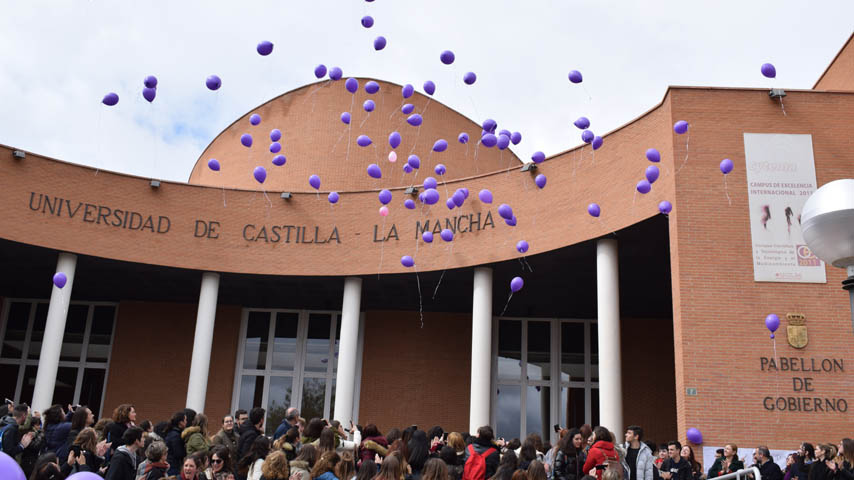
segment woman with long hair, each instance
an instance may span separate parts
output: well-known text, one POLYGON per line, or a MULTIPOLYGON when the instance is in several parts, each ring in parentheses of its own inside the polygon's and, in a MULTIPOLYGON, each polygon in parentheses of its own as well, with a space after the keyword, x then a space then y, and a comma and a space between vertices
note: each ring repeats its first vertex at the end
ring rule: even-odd
POLYGON ((733 443, 725 444, 723 455, 720 458, 716 459, 713 465, 708 472, 708 478, 712 478, 730 473, 735 472, 744 468, 744 464, 738 457, 738 449, 737 445, 733 443))
POLYGON ((439 450, 439 458, 447 465, 448 476, 449 480, 461 480, 464 470, 464 465, 461 463, 453 446, 445 445, 439 450))
POLYGON ((317 450, 313 445, 309 444, 303 446, 295 459, 290 463, 291 479, 294 480, 311 480, 311 472, 319 457, 317 450))
POLYGON ((840 441, 839 448, 839 453, 835 462, 828 462, 828 467, 835 476, 836 480, 854 480, 854 441, 850 438, 845 438, 840 441))
POLYGON ((359 459, 363 462, 367 460, 373 460, 375 455, 379 455, 383 459, 388 453, 389 443, 387 439, 379 430, 375 424, 367 424, 362 430, 362 440, 358 448, 359 459))
POLYGON ((696 461, 693 449, 690 445, 684 445, 681 450, 680 453, 681 458, 687 461, 691 467, 692 475, 693 480, 702 480, 705 476, 702 467, 700 463, 696 461))
POLYGON ((290 473, 287 458, 284 451, 279 450, 275 450, 268 455, 264 461, 261 469, 264 480, 288 480, 290 473))
POLYGON ((125 431, 130 427, 135 425, 136 417, 135 407, 131 404, 121 404, 114 410, 112 418, 113 422, 107 430, 106 436, 107 442, 111 444, 110 448, 114 452, 118 447, 123 445, 122 438, 125 431))
POLYGON ((815 447, 815 460, 809 469, 808 480, 829 480, 834 476, 829 467, 827 460, 832 460, 832 450, 830 445, 824 444, 820 444, 815 447))
POLYGON ((337 441, 336 435, 334 431, 331 427, 325 427, 321 432, 317 444, 321 455, 329 451, 335 451, 337 446, 337 441))
POLYGON ((438 458, 430 458, 424 465, 421 472, 421 480, 448 480, 448 470, 445 462, 438 458))
MULTIPOLYGON (((78 434, 84 429, 94 425, 94 416, 90 409, 85 406, 78 406, 74 411, 71 417, 70 428, 66 442, 69 447, 73 444, 78 434)), ((97 432, 96 434, 96 440, 97 438, 97 432)))
POLYGON ((452 432, 448 435, 447 444, 454 448, 457 456, 457 465, 464 465, 466 443, 461 433, 457 432, 452 432))
POLYGON ((46 453, 38 458, 30 475, 29 480, 56 480, 65 478, 72 472, 73 457, 68 457, 72 460, 69 462, 64 462, 60 465, 59 461, 55 453, 46 453))
POLYGON ((94 429, 90 427, 86 427, 78 434, 73 443, 71 449, 76 452, 79 451, 79 456, 84 456, 84 462, 78 461, 78 471, 85 471, 97 473, 104 462, 104 455, 109 447, 103 442, 97 442, 97 434, 94 429))
POLYGON ((215 445, 211 451, 210 466, 211 480, 234 480, 232 459, 231 461, 231 450, 225 445, 215 445))
POLYGON ((67 421, 65 413, 60 405, 54 405, 44 411, 43 420, 43 430, 45 438, 45 444, 42 449, 42 452, 51 452, 56 453, 58 458, 63 459, 67 458, 68 452, 68 446, 67 441, 71 427, 71 423, 67 421))
POLYGON ((533 460, 530 464, 527 470, 527 480, 546 480, 547 476, 544 465, 541 461, 537 460, 533 460))
POLYGON ((425 432, 421 430, 414 430, 408 444, 408 451, 407 462, 410 466, 412 471, 411 473, 413 480, 420 480, 422 471, 430 455, 430 446, 425 432))
POLYGON ((339 480, 335 473, 335 469, 341 459, 339 455, 334 450, 323 453, 315 465, 311 472, 311 479, 330 480, 339 480))
POLYGON ((378 471, 377 464, 371 459, 366 460, 362 460, 361 464, 359 467, 358 472, 356 476, 356 480, 371 480, 377 475, 378 471))
POLYGON ((209 437, 208 426, 208 417, 203 413, 198 413, 194 418, 193 425, 184 429, 182 433, 182 439, 185 444, 185 449, 187 456, 197 452, 205 454, 209 451, 211 444, 209 437))
POLYGON ((202 480, 203 465, 201 461, 201 457, 197 455, 192 455, 185 458, 182 465, 179 476, 179 480, 202 480))
POLYGON ((238 466, 238 473, 241 475, 246 475, 247 480, 259 480, 262 474, 262 468, 264 461, 270 450, 270 440, 266 437, 261 435, 255 439, 246 455, 240 459, 238 466))
POLYGON ((500 461, 499 466, 495 474, 488 480, 511 480, 515 471, 518 469, 518 458, 513 450, 509 450, 503 454, 500 461))
POLYGON ((340 460, 337 465, 334 472, 336 476, 341 480, 353 480, 356 475, 356 470, 354 456, 352 450, 344 450, 340 455, 340 460))
POLYGON ((584 464, 583 451, 583 435, 578 428, 571 429, 563 436, 558 444, 554 462, 553 475, 556 480, 579 480, 584 476, 582 469, 584 464))
POLYGON ((399 459, 399 454, 391 454, 382 461, 379 473, 372 480, 401 480, 404 478, 403 473, 403 468, 399 459))

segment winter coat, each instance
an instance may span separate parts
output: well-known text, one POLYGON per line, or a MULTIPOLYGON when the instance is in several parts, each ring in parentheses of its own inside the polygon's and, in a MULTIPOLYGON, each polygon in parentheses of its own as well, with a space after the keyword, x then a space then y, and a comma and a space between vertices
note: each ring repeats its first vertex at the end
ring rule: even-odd
POLYGON ((238 454, 236 458, 239 459, 243 458, 249 450, 253 443, 260 433, 256 427, 248 420, 240 426, 238 431, 239 435, 238 446, 238 454))
POLYGON ((110 450, 114 452, 118 449, 117 448, 123 445, 122 437, 125 432, 128 428, 128 425, 126 424, 114 422, 108 427, 107 432, 107 442, 111 442, 110 450))
POLYGON ((158 480, 167 476, 168 465, 159 463, 148 463, 142 475, 142 480, 158 480))
POLYGON ((497 470, 500 462, 500 452, 499 448, 488 441, 483 440, 478 437, 474 437, 470 445, 466 447, 465 454, 465 462, 467 462, 470 456, 470 451, 469 447, 473 447, 475 452, 480 455, 484 455, 488 450, 492 449, 497 452, 484 457, 485 465, 485 478, 487 479, 492 477, 497 470))
MULTIPOLYGON (((655 459, 649 446, 642 442, 640 444, 636 461, 636 474, 637 480, 653 480, 653 464, 655 459)), ((632 471, 627 463, 623 466, 628 472, 632 471)), ((624 448, 627 452, 630 447, 629 443, 624 444, 624 448)))
POLYGON ((167 433, 165 442, 168 449, 167 460, 170 466, 168 470, 168 475, 179 475, 183 461, 186 456, 186 452, 185 445, 181 438, 181 430, 177 428, 173 428, 167 433))
POLYGON ((232 459, 236 459, 237 453, 237 446, 239 437, 233 428, 230 432, 221 429, 214 437, 212 441, 212 445, 221 445, 226 447, 229 451, 232 459))
POLYGON ((2 427, 2 451, 13 458, 22 453, 24 449, 22 445, 20 444, 22 435, 20 435, 19 425, 17 423, 12 417, 5 417, 3 426, 2 427), (11 418, 11 424, 7 419, 11 418))
POLYGON ((279 426, 278 426, 274 432, 273 439, 274 441, 281 437, 285 435, 290 428, 297 426, 298 425, 292 425, 286 420, 288 419, 283 419, 279 426))
MULTIPOLYGON (((783 476, 782 471, 778 465, 773 460, 769 460, 760 466, 758 466, 762 480, 782 480, 783 476)), ((816 464, 820 464, 826 468, 823 462, 815 462, 810 472, 809 479, 813 479, 812 470, 815 469, 816 464)), ((820 479, 824 477, 816 477, 820 479)))
POLYGON ((854 467, 846 459, 842 466, 837 468, 835 476, 835 480, 854 480, 854 467))
POLYGON ((28 479, 45 445, 45 437, 43 431, 35 431, 35 434, 30 444, 21 452, 20 465, 28 479))
POLYGON ((290 475, 289 480, 311 480, 310 470, 309 467, 308 462, 301 460, 297 460, 289 463, 290 470, 290 475))
POLYGON ((130 451, 126 446, 122 446, 112 455, 109 468, 106 474, 105 480, 135 480, 136 476, 136 456, 135 452, 130 451))
POLYGON ((249 468, 247 476, 247 480, 260 480, 262 474, 262 470, 264 459, 259 458, 249 466, 249 468))
POLYGON ((59 459, 67 459, 68 455, 68 448, 67 441, 71 427, 71 422, 62 422, 62 423, 46 425, 44 429, 45 441, 45 449, 43 453, 55 453, 59 459))
POLYGON ((371 437, 368 437, 363 440, 359 446, 359 461, 373 460, 375 455, 378 454, 383 458, 387 456, 388 452, 388 444, 387 439, 383 436, 375 436, 371 437))
POLYGON ((576 456, 568 456, 563 451, 559 450, 555 456, 553 472, 555 480, 579 480, 586 474, 582 471, 583 463, 580 451, 576 456))
MULTIPOLYGON (((594 443, 590 449, 582 470, 585 475, 596 466, 605 464, 609 461, 615 461, 619 462, 619 457, 612 442, 601 440, 594 443)), ((596 469, 596 476, 598 480, 602 480, 602 477, 604 470, 600 469, 596 469)))
POLYGON ((92 472, 97 474, 104 462, 104 458, 99 456, 94 452, 82 450, 81 453, 85 458, 86 465, 77 464, 77 472, 92 472))
POLYGON ((211 443, 201 432, 200 427, 196 426, 186 428, 182 433, 181 437, 185 444, 186 455, 188 456, 198 452, 206 453, 210 449, 211 443))
POLYGON ((738 459, 737 455, 733 455, 733 458, 728 468, 725 471, 723 466, 725 459, 724 457, 717 458, 708 472, 708 477, 709 479, 726 474, 735 472, 744 469, 744 465, 742 461, 738 459))
MULTIPOLYGON (((824 461, 817 461, 813 463, 808 476, 808 480, 830 480, 834 475, 824 461)), ((777 465, 772 461, 768 461, 760 467, 760 473, 762 476, 762 480, 766 480, 766 476, 765 470, 762 469, 771 464, 777 465)), ((774 472, 773 468, 768 468, 768 472, 774 472)), ((781 480, 778 478, 776 479, 768 479, 771 480, 781 480)), ((775 473, 769 473, 769 475, 773 475, 775 473)), ((777 467, 777 471, 779 471, 779 467, 777 467)))
MULTIPOLYGON (((691 464, 686 460, 680 458, 678 462, 674 462, 672 458, 666 458, 662 463, 660 469, 660 473, 671 473, 672 475, 670 480, 693 480, 693 472, 691 464)), ((774 480, 782 480, 781 478, 773 479, 774 480)), ((764 476, 763 474, 763 480, 766 480, 764 476)))
POLYGON ((315 478, 317 479, 315 480, 340 480, 330 471, 328 471, 315 478))

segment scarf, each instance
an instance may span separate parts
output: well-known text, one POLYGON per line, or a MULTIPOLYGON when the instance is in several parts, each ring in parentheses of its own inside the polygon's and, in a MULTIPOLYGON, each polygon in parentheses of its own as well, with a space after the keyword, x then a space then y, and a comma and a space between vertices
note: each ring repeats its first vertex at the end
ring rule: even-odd
POLYGON ((152 469, 156 468, 160 468, 166 470, 170 469, 169 468, 169 464, 165 462, 157 462, 153 463, 147 463, 145 467, 144 472, 145 474, 149 473, 152 469))

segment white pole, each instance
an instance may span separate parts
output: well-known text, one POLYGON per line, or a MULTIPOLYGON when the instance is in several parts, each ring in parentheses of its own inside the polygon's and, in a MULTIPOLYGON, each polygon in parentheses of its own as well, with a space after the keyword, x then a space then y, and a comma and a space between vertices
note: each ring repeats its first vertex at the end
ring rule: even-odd
POLYGON ((470 423, 469 430, 473 435, 480 426, 490 425, 491 369, 492 307, 492 269, 487 267, 479 267, 474 269, 472 316, 472 330, 470 396, 470 423))
POLYGON ((42 342, 31 408, 34 411, 43 412, 52 405, 58 367, 64 335, 64 331, 75 274, 77 257, 73 254, 60 252, 57 263, 56 273, 64 273, 68 279, 64 287, 60 289, 55 284, 52 288, 44 335, 42 342))
POLYGON ((204 411, 215 322, 220 275, 218 273, 204 272, 202 278, 196 323, 188 386, 186 406, 199 412, 204 411))
POLYGON ((357 277, 345 277, 341 322, 341 326, 336 381, 336 393, 334 409, 334 417, 338 420, 348 429, 353 416, 354 394, 355 390, 359 329, 360 307, 362 280, 357 277))
POLYGON ((617 242, 613 239, 602 239, 597 242, 597 288, 598 326, 600 424, 611 430, 619 438, 623 431, 623 414, 621 376, 621 357, 618 260, 617 242))

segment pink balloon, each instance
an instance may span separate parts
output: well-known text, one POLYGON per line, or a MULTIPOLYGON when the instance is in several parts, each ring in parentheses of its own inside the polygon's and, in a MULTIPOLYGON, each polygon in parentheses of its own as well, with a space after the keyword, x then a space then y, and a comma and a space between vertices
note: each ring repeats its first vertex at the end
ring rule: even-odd
POLYGON ((388 158, 389 162, 394 163, 397 161, 397 155, 395 151, 391 151, 388 156, 388 158))
POLYGON ((385 217, 389 215, 389 210, 387 206, 381 206, 379 210, 379 214, 384 217, 385 217))

